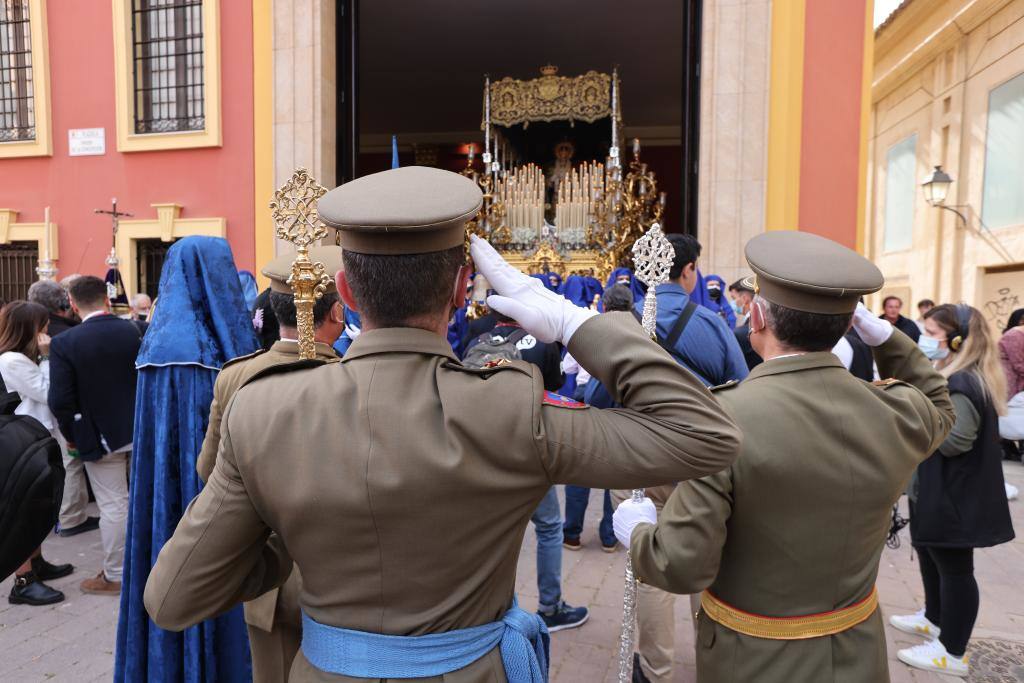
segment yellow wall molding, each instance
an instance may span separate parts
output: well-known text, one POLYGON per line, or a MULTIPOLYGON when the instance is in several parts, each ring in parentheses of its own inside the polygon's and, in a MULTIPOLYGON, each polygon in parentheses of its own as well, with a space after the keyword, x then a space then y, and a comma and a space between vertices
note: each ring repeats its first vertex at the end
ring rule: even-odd
POLYGON ((253 59, 254 186, 254 223, 255 269, 259 290, 265 288, 270 282, 260 273, 262 266, 275 257, 275 231, 268 205, 274 194, 274 144, 273 121, 274 104, 273 97, 273 27, 272 4, 270 0, 253 0, 253 59))
POLYGON ((766 212, 766 229, 799 229, 799 216, 802 125, 804 44, 806 0, 787 0, 772 3, 770 85, 766 212))
POLYGON ((187 131, 140 134, 135 134, 135 105, 133 76, 132 11, 133 0, 113 0, 113 20, 117 149, 121 152, 147 151, 221 146, 221 98, 220 83, 221 75, 219 41, 219 0, 202 0, 204 107, 205 129, 200 131, 187 131))
POLYGON ((35 127, 35 139, 0 143, 0 159, 5 158, 44 156, 52 156, 52 142, 48 40, 46 0, 29 0, 29 12, 35 127))
MULTIPOLYGON (((46 226, 45 222, 31 223, 17 223, 18 211, 13 209, 0 208, 0 244, 7 244, 20 241, 35 241, 41 258, 45 254, 46 238, 46 226)), ((58 224, 51 221, 49 225, 50 237, 50 259, 56 261, 59 257, 58 232, 58 224)))
POLYGON ((202 218, 181 218, 182 205, 174 203, 158 203, 150 205, 156 210, 157 216, 152 219, 132 219, 119 221, 118 229, 115 245, 115 251, 120 262, 120 269, 126 293, 130 296, 137 291, 136 273, 137 241, 143 239, 158 239, 168 242, 190 235, 202 235, 226 238, 226 219, 220 217, 202 218))
POLYGON ((861 103, 858 191, 856 226, 856 250, 862 254, 866 254, 866 227, 868 183, 869 140, 872 103, 872 85, 874 62, 873 48, 874 44, 874 0, 866 0, 865 9, 864 48, 862 59, 862 72, 861 103))

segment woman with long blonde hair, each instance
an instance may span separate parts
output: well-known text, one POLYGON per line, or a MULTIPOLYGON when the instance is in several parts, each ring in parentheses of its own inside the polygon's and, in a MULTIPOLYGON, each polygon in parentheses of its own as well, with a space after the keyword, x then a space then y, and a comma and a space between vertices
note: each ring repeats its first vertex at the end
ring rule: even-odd
POLYGON ((979 608, 979 593, 973 570, 973 548, 994 546, 1014 539, 1004 484, 997 417, 1006 411, 1006 382, 995 337, 980 311, 966 304, 944 304, 926 312, 919 345, 947 380, 957 419, 951 433, 935 453, 919 465, 911 489, 911 539, 919 553, 926 608, 913 615, 890 617, 890 623, 899 630, 932 638, 924 644, 897 651, 898 659, 917 668, 964 676, 968 673, 966 649, 979 608))

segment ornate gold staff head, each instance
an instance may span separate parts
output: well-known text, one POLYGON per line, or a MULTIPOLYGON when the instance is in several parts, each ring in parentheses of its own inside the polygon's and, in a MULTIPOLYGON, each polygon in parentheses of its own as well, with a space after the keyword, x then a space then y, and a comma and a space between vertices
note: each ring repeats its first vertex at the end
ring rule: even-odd
POLYGON ((648 286, 644 302, 642 326, 654 339, 656 332, 656 320, 657 308, 655 290, 658 285, 668 281, 670 272, 675 256, 675 250, 664 234, 659 223, 655 222, 643 237, 637 239, 632 248, 635 276, 648 286))
POLYGON ((315 351, 313 311, 315 301, 324 294, 331 281, 322 262, 312 262, 309 256, 309 246, 327 236, 327 229, 317 216, 317 202, 327 191, 303 168, 298 168, 287 182, 278 189, 269 205, 276 228, 277 236, 294 244, 297 252, 287 284, 292 288, 297 315, 298 341, 300 359, 315 359, 315 351))

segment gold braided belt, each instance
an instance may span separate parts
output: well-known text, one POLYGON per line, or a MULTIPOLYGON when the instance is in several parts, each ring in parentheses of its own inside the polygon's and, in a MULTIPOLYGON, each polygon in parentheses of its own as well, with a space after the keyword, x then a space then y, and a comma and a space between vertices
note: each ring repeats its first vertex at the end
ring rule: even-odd
POLYGON ((849 629, 864 621, 872 615, 878 606, 877 589, 873 587, 869 595, 864 599, 845 608, 806 616, 776 617, 758 615, 740 610, 722 601, 706 590, 702 593, 701 602, 704 612, 714 621, 732 630, 750 636, 778 640, 795 640, 813 638, 836 634, 849 629))

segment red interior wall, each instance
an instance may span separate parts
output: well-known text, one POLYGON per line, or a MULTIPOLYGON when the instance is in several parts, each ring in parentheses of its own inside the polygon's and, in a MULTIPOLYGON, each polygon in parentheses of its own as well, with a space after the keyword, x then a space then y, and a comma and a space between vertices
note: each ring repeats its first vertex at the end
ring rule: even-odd
POLYGON ((0 159, 0 207, 18 209, 20 222, 42 222, 44 206, 51 206, 51 220, 59 224, 59 277, 74 272, 103 275, 111 242, 110 217, 94 214, 96 208, 109 209, 111 197, 117 197, 119 209, 131 212, 138 218, 156 218, 152 203, 175 202, 183 206, 182 217, 226 217, 228 237, 238 268, 254 269, 253 75, 252 6, 249 2, 220 2, 222 148, 119 154, 116 145, 112 7, 110 2, 50 2, 47 19, 51 84, 53 156, 21 159, 0 159), (104 127, 107 153, 102 156, 68 157, 68 129, 104 127))
POLYGON ((822 235, 856 249, 858 186, 860 169, 861 101, 866 0, 814 0, 806 4, 799 222, 800 229, 822 235))

